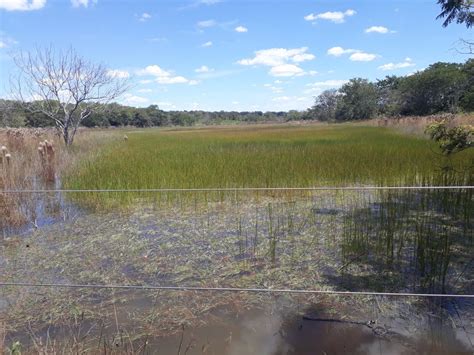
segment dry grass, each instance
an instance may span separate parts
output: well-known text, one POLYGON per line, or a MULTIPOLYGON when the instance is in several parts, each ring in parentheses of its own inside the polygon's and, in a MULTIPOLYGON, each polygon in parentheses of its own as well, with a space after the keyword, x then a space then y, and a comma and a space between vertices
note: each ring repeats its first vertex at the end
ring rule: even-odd
MULTIPOLYGON (((65 171, 70 171, 79 160, 87 154, 97 150, 100 145, 116 137, 116 135, 100 130, 81 130, 77 138, 77 142, 74 147, 66 149, 61 140, 54 129, 0 129, 0 147, 4 147, 0 160, 0 190, 14 190, 52 188, 60 186, 60 177, 65 171)), ((33 208, 29 202, 31 196, 8 195, 0 192, 0 212, 5 218, 0 219, 0 229, 7 227, 16 227, 28 222, 33 208)))
POLYGON ((381 118, 364 122, 366 124, 374 126, 395 128, 405 133, 410 134, 423 135, 426 128, 429 124, 442 120, 447 120, 452 126, 469 125, 474 125, 474 113, 467 113, 465 114, 442 114, 427 116, 414 116, 399 118, 381 118))

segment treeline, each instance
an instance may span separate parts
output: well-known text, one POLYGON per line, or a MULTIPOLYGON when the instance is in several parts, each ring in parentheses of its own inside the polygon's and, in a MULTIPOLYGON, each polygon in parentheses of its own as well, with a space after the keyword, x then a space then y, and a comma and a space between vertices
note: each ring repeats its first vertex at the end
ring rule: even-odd
POLYGON ((307 118, 323 121, 345 121, 371 119, 380 116, 390 117, 399 116, 421 116, 447 112, 453 113, 474 111, 474 59, 469 59, 464 64, 439 62, 431 65, 426 69, 407 76, 389 76, 375 82, 360 78, 352 79, 338 90, 326 90, 316 98, 314 106, 308 110, 307 118))
MULTIPOLYGON (((215 112, 197 111, 163 111, 157 105, 141 108, 126 106, 115 103, 100 106, 80 124, 87 127, 114 127, 131 126, 142 127, 165 126, 190 126, 198 124, 206 125, 235 123, 284 122, 300 120, 314 120, 334 122, 370 119, 376 117, 421 116, 447 112, 474 112, 474 59, 469 59, 464 64, 454 63, 436 63, 423 70, 408 76, 389 76, 375 82, 360 78, 352 79, 338 90, 326 90, 316 98, 314 106, 305 111, 273 112, 263 112, 259 111, 249 112, 221 111, 215 112)), ((0 126, 9 127, 44 127, 53 126, 54 122, 44 114, 28 112, 19 102, 0 99, 0 126)))
MULTIPOLYGON (((263 112, 259 111, 251 112, 220 111, 216 112, 197 111, 163 111, 156 104, 145 108, 139 108, 120 105, 116 103, 99 106, 91 116, 82 121, 82 125, 88 127, 117 127, 130 126, 143 127, 166 126, 192 126, 198 124, 211 125, 238 122, 252 123, 265 122, 282 122, 305 119, 306 113, 297 111, 283 112, 263 112)), ((7 127, 46 127, 53 126, 54 122, 48 117, 41 113, 32 113, 27 110, 18 102, 6 100, 0 100, 0 126, 7 127)))

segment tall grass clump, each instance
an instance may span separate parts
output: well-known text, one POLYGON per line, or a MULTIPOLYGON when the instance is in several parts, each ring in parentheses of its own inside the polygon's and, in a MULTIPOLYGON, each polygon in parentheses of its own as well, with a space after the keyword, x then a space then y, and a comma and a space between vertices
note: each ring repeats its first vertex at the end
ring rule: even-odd
MULTIPOLYGON (((446 158, 437 153, 435 144, 422 137, 409 136, 388 128, 345 125, 292 126, 278 126, 228 127, 179 130, 152 130, 127 132, 129 138, 110 145, 92 158, 81 162, 73 172, 64 179, 65 186, 74 189, 135 189, 158 188, 206 188, 344 186, 355 185, 430 185, 443 184, 442 171, 446 158)), ((467 169, 474 157, 474 152, 465 151, 452 158, 453 175, 448 184, 465 184, 472 181, 472 172, 467 169)), ((120 200, 125 204, 133 200, 136 195, 121 194, 120 200)))
POLYGON ((30 190, 53 189, 60 186, 62 173, 73 169, 77 161, 93 151, 97 151, 99 146, 115 138, 115 134, 109 132, 105 135, 100 131, 79 131, 77 145, 66 150, 53 129, 0 129, 0 215, 0 231, 13 227, 19 227, 26 224, 36 224, 38 206, 42 204, 41 200, 47 200, 48 196, 40 194, 14 193, 6 193, 1 190, 30 190))
POLYGON ((371 266, 381 275, 387 275, 380 279, 373 277, 371 286, 378 290, 392 287, 397 290, 405 288, 417 291, 440 292, 452 291, 459 279, 467 269, 471 260, 472 248, 474 240, 473 229, 474 202, 472 189, 434 190, 419 191, 413 190, 399 191, 387 190, 378 192, 377 202, 371 202, 362 196, 354 203, 354 207, 344 216, 343 231, 342 253, 347 260, 371 266), (396 285, 387 284, 387 279, 396 285))

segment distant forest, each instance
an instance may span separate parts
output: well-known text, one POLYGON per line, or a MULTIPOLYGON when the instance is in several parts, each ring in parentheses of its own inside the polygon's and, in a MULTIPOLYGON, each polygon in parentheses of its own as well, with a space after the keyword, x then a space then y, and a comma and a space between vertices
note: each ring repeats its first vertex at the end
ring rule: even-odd
POLYGON ((328 90, 316 97, 314 106, 307 111, 307 116, 322 121, 342 121, 363 120, 378 117, 423 116, 446 112, 453 113, 474 111, 474 59, 469 59, 463 64, 438 62, 421 71, 405 76, 388 76, 375 82, 360 78, 354 78, 337 90, 328 90))
MULTIPOLYGON (((196 111, 163 111, 157 105, 141 108, 125 106, 115 103, 98 106, 94 113, 82 122, 83 127, 114 127, 131 126, 142 127, 165 126, 191 126, 197 124, 206 124, 276 122, 282 122, 300 120, 314 120, 334 122, 361 120, 379 117, 422 116, 448 112, 453 113, 474 111, 474 59, 469 59, 464 64, 438 62, 421 71, 405 76, 388 76, 375 82, 360 78, 351 79, 339 89, 326 90, 315 98, 315 105, 304 111, 274 112, 263 112, 259 111, 249 112, 220 111, 216 112, 196 111)), ((0 126, 9 127, 43 127, 54 126, 54 122, 42 113, 28 111, 18 102, 10 100, 0 100, 0 126)))

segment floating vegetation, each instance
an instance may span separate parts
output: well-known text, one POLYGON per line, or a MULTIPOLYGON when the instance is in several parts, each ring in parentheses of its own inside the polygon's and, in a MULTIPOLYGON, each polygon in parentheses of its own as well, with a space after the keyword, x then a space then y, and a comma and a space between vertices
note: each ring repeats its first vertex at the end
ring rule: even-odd
MULTIPOLYGON (((64 222, 42 228, 24 237, 11 236, 2 246, 0 277, 1 281, 52 283, 275 288, 343 290, 473 293, 473 201, 471 189, 390 191, 315 191, 293 196, 256 196, 252 193, 237 193, 232 201, 202 203, 202 197, 196 197, 196 204, 188 204, 176 196, 158 194, 133 208, 90 214, 86 211, 64 222)), ((9 340, 29 327, 39 334, 49 326, 64 327, 79 315, 90 324, 99 324, 104 315, 113 320, 114 307, 127 314, 126 308, 135 302, 143 302, 143 307, 126 317, 125 324, 134 325, 136 340, 180 332, 182 322, 193 328, 207 323, 215 310, 221 308, 237 313, 260 306, 273 297, 248 294, 215 294, 148 292, 148 296, 140 298, 125 290, 83 289, 79 290, 55 289, 39 290, 24 288, 20 295, 17 288, 4 288, 1 293, 6 306, 2 310, 9 340)), ((363 312, 369 306, 365 298, 350 299, 312 296, 302 300, 295 296, 288 296, 292 301, 305 306, 324 303, 335 310, 353 306, 363 312)), ((109 333, 114 326, 113 322, 105 327, 109 333)))
MULTIPOLYGON (((0 242, 0 281, 9 282, 263 288, 440 293, 474 293, 473 227, 474 203, 472 189, 457 188, 449 190, 284 190, 242 191, 229 189, 220 191, 137 191, 22 193, 10 195, 30 228, 14 229, 9 221, 0 242)), ((62 152, 44 142, 34 154, 42 183, 55 183, 58 188, 60 176, 67 188, 92 189, 243 187, 347 185, 472 185, 472 152, 466 151, 448 159, 435 153, 431 142, 418 138, 404 136, 386 129, 343 125, 318 127, 219 128, 178 131, 117 132, 115 142, 77 163, 66 177, 59 163, 62 152)), ((276 312, 270 305, 285 303, 293 316, 318 309, 316 319, 343 319, 352 325, 367 324, 392 337, 400 337, 401 332, 388 332, 395 318, 403 314, 409 329, 403 339, 420 327, 418 316, 423 312, 442 314, 438 317, 450 319, 454 313, 461 314, 456 321, 465 328, 464 318, 474 320, 473 309, 467 303, 442 300, 438 303, 413 298, 399 302, 363 297, 288 295, 283 296, 240 293, 215 293, 148 291, 118 289, 3 287, 0 291, 0 339, 6 339, 4 348, 41 351, 72 349, 78 353, 121 349, 125 353, 146 352, 147 345, 166 336, 184 334, 184 329, 197 329, 249 312, 276 312), (378 315, 362 321, 375 310, 378 315)), ((14 160, 12 165, 17 178, 20 166, 14 160)))

